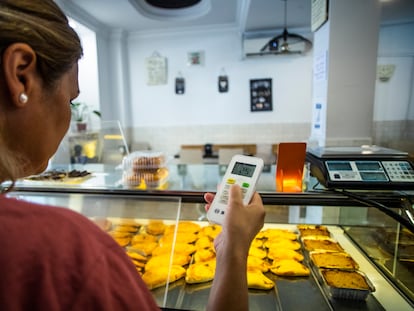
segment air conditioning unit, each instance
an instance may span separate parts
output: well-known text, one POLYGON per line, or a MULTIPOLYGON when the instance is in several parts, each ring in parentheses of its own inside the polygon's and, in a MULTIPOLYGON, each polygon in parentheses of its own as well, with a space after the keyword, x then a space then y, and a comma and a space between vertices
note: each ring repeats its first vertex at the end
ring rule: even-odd
POLYGON ((274 30, 273 32, 265 31, 267 32, 244 33, 242 36, 242 41, 243 57, 247 58, 280 55, 302 55, 307 53, 312 47, 312 42, 308 39, 298 34, 289 33, 285 28, 282 33, 275 35, 274 30))

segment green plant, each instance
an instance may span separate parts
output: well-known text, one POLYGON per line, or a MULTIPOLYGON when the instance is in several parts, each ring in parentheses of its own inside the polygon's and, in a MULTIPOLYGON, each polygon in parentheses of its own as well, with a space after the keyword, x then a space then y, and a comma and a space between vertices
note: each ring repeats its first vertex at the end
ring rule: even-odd
POLYGON ((90 113, 92 113, 99 117, 101 117, 101 115, 100 111, 96 110, 90 110, 88 105, 84 103, 80 102, 72 102, 70 103, 72 114, 72 119, 77 122, 83 122, 87 121, 88 118, 90 113))

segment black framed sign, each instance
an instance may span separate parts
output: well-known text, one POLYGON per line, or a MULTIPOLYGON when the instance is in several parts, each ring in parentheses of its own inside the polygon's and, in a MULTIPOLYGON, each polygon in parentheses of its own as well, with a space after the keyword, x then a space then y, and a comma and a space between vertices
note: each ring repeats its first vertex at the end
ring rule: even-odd
POLYGON ((263 111, 272 111, 272 81, 271 77, 266 79, 254 79, 250 80, 250 88, 251 110, 252 112, 263 111))

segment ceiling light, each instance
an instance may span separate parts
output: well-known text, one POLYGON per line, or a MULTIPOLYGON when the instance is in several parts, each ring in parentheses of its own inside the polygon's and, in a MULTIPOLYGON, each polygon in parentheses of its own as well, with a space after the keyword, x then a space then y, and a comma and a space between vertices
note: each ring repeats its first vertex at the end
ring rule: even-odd
POLYGON ((169 1, 155 0, 128 0, 142 15, 152 19, 163 20, 188 20, 198 18, 205 15, 209 12, 211 8, 211 4, 210 0, 173 0, 169 1))

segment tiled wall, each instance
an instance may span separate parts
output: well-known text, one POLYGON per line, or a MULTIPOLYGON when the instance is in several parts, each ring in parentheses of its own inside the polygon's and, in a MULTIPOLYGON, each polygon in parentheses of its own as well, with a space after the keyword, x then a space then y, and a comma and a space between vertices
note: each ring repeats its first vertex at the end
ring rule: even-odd
MULTIPOLYGON (((237 144, 244 143, 253 143, 257 144, 258 152, 263 153, 270 152, 271 145, 279 142, 298 141, 307 141, 310 134, 311 125, 308 123, 303 123, 297 124, 287 123, 285 124, 257 124, 235 125, 220 125, 176 126, 136 127, 127 129, 127 135, 131 144, 131 151, 135 150, 144 149, 148 146, 152 150, 162 151, 171 156, 178 153, 181 145, 186 144, 225 143, 233 143, 237 144)), ((329 142, 329 145, 357 146, 363 144, 370 143, 381 146, 394 148, 412 153, 414 153, 414 121, 377 121, 373 123, 373 136, 371 141, 359 138, 347 138, 337 142, 329 142)))
POLYGON ((265 148, 270 148, 272 144, 284 141, 307 141, 310 131, 310 124, 304 123, 302 124, 258 124, 236 125, 205 125, 191 126, 153 127, 135 127, 128 130, 132 143, 131 150, 135 149, 134 144, 139 146, 141 141, 149 144, 152 150, 159 150, 164 152, 169 155, 173 155, 178 153, 182 144, 196 144, 215 143, 228 144, 253 143, 258 144, 258 149, 265 148))

